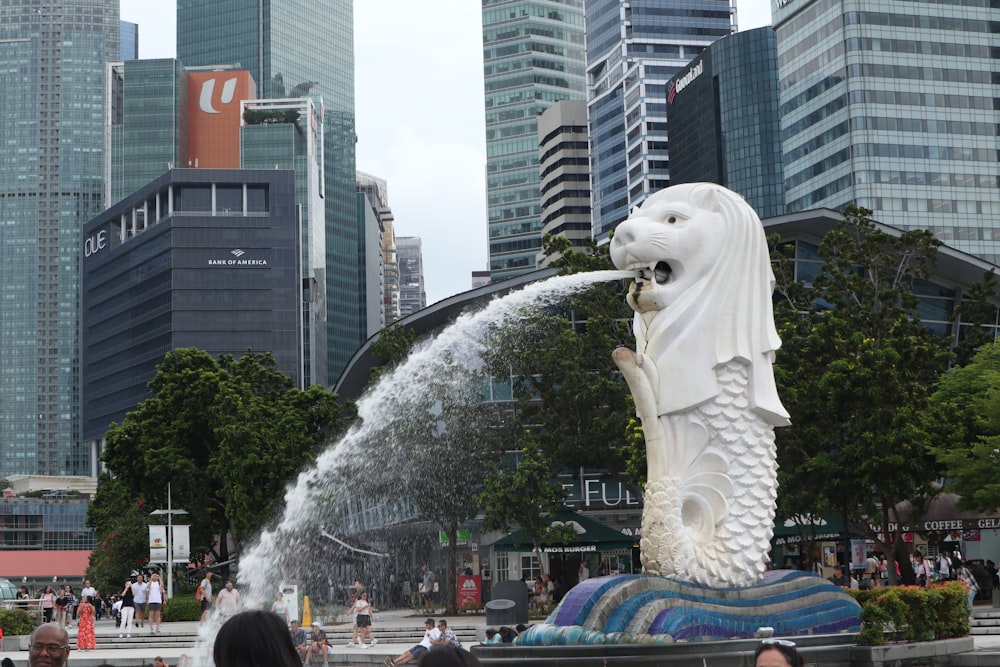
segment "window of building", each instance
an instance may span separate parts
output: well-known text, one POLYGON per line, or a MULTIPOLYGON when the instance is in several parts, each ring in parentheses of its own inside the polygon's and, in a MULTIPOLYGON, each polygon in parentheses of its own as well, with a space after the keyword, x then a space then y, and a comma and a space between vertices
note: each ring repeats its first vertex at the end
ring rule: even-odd
POLYGON ((265 213, 269 212, 269 191, 267 185, 247 185, 246 189, 247 197, 247 202, 246 204, 248 213, 265 213))

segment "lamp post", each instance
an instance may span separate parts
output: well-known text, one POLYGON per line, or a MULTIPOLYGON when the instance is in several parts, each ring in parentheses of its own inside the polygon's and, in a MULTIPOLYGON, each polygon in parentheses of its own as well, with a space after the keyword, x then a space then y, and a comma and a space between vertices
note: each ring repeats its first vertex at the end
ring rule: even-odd
POLYGON ((170 483, 168 483, 168 505, 167 509, 158 509, 151 512, 151 515, 167 515, 168 520, 167 527, 167 599, 173 596, 173 571, 172 516, 175 514, 189 514, 185 509, 173 509, 170 483))

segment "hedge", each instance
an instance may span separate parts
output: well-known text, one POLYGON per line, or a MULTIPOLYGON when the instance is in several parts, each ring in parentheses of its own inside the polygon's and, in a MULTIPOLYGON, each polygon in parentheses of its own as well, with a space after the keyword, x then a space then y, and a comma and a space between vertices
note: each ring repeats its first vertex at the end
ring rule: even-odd
POLYGON ((927 588, 912 586, 899 586, 862 591, 851 589, 850 594, 863 606, 860 618, 862 627, 858 642, 863 645, 884 645, 888 640, 908 642, 961 637, 969 634, 969 617, 968 590, 962 583, 953 581, 943 584, 932 585, 927 588))
POLYGON ((165 622, 182 621, 196 621, 200 620, 202 612, 200 602, 196 600, 193 593, 181 593, 170 599, 163 608, 163 619, 165 622))
POLYGON ((5 636, 29 635, 33 631, 37 624, 37 619, 34 614, 22 609, 0 609, 0 628, 5 636))

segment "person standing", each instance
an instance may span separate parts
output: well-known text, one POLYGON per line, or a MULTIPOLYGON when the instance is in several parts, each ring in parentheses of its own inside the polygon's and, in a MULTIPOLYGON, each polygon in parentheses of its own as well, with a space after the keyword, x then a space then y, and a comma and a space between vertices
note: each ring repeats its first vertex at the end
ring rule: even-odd
POLYGON ((377 640, 373 637, 372 630, 372 609, 368 597, 368 591, 362 590, 354 605, 355 619, 354 631, 352 641, 357 641, 357 644, 363 648, 377 645, 377 640), (366 635, 370 644, 364 644, 366 635))
POLYGON ((144 620, 146 609, 148 590, 148 584, 144 582, 143 574, 139 574, 136 578, 136 582, 133 586, 136 625, 141 629, 144 625, 144 620))
POLYGON ((63 602, 60 608, 60 621, 66 628, 72 628, 72 622, 75 617, 75 611, 77 600, 71 586, 67 584, 63 590, 62 598, 63 602))
POLYGON ((955 578, 952 568, 952 561, 946 551, 942 550, 939 554, 937 562, 937 570, 939 575, 939 579, 944 580, 950 580, 955 578))
POLYGON ((216 605, 225 620, 233 616, 239 612, 241 604, 239 591, 235 589, 232 581, 227 579, 224 589, 220 591, 216 598, 216 605))
POLYGON ((283 622, 288 623, 288 608, 283 596, 283 593, 279 591, 276 598, 271 607, 271 611, 279 616, 283 622))
POLYGON ((202 612, 201 619, 202 623, 206 620, 213 601, 213 592, 211 580, 213 574, 209 571, 206 571, 205 575, 199 586, 202 591, 202 597, 200 601, 202 612))
POLYGON ((121 602, 120 612, 121 618, 119 637, 121 639, 126 632, 128 638, 131 638, 131 632, 134 626, 135 603, 134 596, 133 585, 130 580, 126 580, 124 587, 120 594, 121 602))
POLYGON ((97 593, 96 589, 92 586, 90 580, 86 579, 80 595, 81 600, 82 600, 90 596, 92 604, 95 602, 97 593))
POLYGON ((968 588, 968 599, 970 610, 974 609, 974 604, 975 598, 979 591, 979 585, 974 575, 965 563, 956 558, 955 566, 957 569, 957 578, 968 588))
POLYGON ((42 609, 44 623, 49 623, 53 621, 53 612, 56 606, 56 597, 51 586, 50 585, 46 585, 40 597, 40 602, 42 609))
POLYGON ((77 650, 92 650, 96 649, 95 623, 95 608, 92 602, 92 596, 84 596, 77 609, 78 617, 77 650))
POLYGON ((429 607, 433 606, 433 590, 435 579, 434 573, 429 568, 426 564, 422 566, 422 576, 421 593, 423 597, 423 603, 425 607, 429 607))
POLYGON ((159 573, 153 573, 147 588, 147 604, 149 625, 151 634, 159 633, 162 619, 162 607, 166 597, 164 588, 161 581, 159 573))
POLYGON ((28 667, 64 667, 70 651, 68 634, 65 629, 54 623, 46 623, 34 629, 29 638, 28 651, 28 667))
POLYGON ((581 562, 578 574, 578 583, 582 583, 590 578, 590 572, 588 563, 584 558, 581 562))

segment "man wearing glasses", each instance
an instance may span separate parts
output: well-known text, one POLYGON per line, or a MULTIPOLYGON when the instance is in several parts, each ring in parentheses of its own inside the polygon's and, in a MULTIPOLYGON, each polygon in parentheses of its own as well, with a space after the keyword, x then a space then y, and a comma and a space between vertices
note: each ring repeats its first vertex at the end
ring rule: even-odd
POLYGON ((29 667, 64 667, 69 654, 69 639, 67 631, 55 623, 48 623, 39 626, 32 632, 30 637, 28 661, 29 667))

